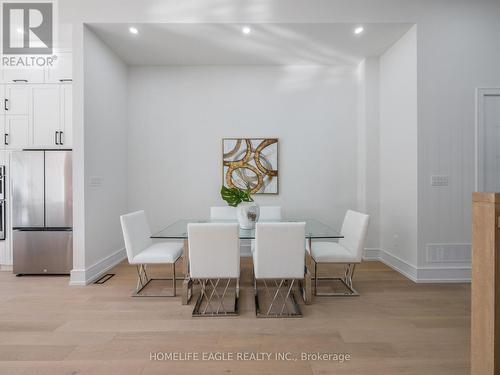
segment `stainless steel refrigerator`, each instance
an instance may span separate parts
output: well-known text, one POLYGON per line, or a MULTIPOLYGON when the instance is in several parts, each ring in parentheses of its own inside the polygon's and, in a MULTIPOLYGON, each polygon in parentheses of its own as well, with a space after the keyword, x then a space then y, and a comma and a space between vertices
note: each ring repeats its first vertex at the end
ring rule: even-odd
POLYGON ((13 273, 18 274, 68 274, 72 267, 72 155, 71 151, 60 151, 39 150, 12 152, 10 166, 13 239, 13 273))

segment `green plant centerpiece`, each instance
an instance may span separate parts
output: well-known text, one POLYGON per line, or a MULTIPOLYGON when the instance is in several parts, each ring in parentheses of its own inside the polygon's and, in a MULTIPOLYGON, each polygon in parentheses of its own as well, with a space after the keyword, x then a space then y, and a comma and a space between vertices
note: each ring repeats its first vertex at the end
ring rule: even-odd
POLYGON ((247 188, 246 190, 242 190, 238 188, 234 187, 235 188, 229 188, 225 186, 222 186, 221 191, 221 195, 222 199, 226 201, 229 206, 236 207, 242 202, 252 202, 254 201, 251 195, 251 189, 247 188))
POLYGON ((248 186, 245 190, 235 187, 230 187, 222 186, 221 191, 221 198, 226 201, 229 206, 236 207, 236 213, 239 224, 242 229, 255 229, 255 224, 258 220, 260 212, 260 208, 254 201, 251 195, 251 188, 248 186))

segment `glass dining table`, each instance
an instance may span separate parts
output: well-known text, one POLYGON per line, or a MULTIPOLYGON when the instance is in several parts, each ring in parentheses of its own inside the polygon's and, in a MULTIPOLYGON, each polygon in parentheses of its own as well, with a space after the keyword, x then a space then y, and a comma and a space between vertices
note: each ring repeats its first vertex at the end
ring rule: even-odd
MULTIPOLYGON (((183 270, 184 278, 182 290, 182 304, 188 304, 192 294, 192 281, 189 276, 189 253, 187 227, 189 223, 221 223, 236 222, 232 220, 213 220, 209 219, 203 220, 183 219, 175 222, 156 233, 150 237, 154 239, 184 240, 183 257, 183 262, 182 266, 183 270)), ((331 240, 344 238, 339 232, 327 225, 315 219, 304 219, 300 220, 294 219, 283 219, 282 222, 306 222, 305 235, 305 239, 308 243, 310 249, 312 240, 331 240)), ((304 281, 302 284, 303 297, 306 304, 310 303, 312 299, 311 268, 311 258, 308 252, 306 252, 306 267, 304 281)), ((248 240, 255 239, 255 229, 244 229, 240 228, 239 234, 239 238, 243 240, 248 240)), ((262 220, 258 222, 266 222, 262 220)))

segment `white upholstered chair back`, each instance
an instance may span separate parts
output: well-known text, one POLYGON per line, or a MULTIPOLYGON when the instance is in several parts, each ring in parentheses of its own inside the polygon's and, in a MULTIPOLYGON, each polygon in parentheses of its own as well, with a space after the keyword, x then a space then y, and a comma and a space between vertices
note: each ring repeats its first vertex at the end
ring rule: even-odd
POLYGON ((212 278, 239 278, 240 270, 239 226, 237 223, 189 223, 188 228, 189 258, 190 268, 190 276, 195 279, 212 278))
POLYGON ((144 210, 143 212, 142 210, 120 216, 120 219, 123 233, 125 245, 128 261, 131 262, 136 255, 148 247, 152 245, 151 233, 144 210))
POLYGON ((236 207, 226 206, 212 206, 214 207, 210 207, 210 219, 215 220, 235 220, 235 222, 237 218, 236 207))
POLYGON ((339 244, 341 245, 351 252, 358 262, 361 262, 363 252, 365 245, 370 216, 356 211, 348 210, 345 216, 341 230, 341 234, 345 237, 339 240, 339 244))
POLYGON ((261 205, 260 210, 259 220, 264 221, 281 221, 282 219, 282 211, 281 206, 262 206, 261 205))
POLYGON ((271 278, 282 279, 304 278, 305 237, 305 222, 282 222, 278 223, 256 223, 255 248, 253 255, 255 277, 259 279, 271 278))

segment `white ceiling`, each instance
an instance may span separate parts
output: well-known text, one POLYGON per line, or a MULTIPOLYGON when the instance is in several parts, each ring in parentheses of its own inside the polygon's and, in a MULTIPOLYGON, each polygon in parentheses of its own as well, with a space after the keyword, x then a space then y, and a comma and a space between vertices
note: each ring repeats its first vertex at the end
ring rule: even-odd
POLYGON ((335 65, 356 64, 366 57, 380 55, 410 28, 411 24, 402 23, 364 24, 365 31, 360 35, 354 35, 353 31, 357 24, 248 24, 252 30, 250 34, 244 35, 241 31, 244 24, 109 24, 88 24, 101 38, 108 45, 129 65, 335 65), (131 25, 140 30, 137 35, 131 34, 128 30, 131 25))

